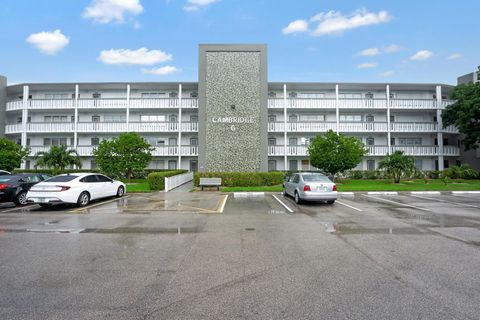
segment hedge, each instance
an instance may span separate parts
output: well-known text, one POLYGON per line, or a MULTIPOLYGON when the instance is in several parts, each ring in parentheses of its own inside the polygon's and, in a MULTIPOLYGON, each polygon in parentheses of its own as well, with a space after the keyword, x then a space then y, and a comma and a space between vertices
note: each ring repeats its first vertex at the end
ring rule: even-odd
MULTIPOLYGON (((53 169, 16 169, 11 173, 42 173, 46 174, 53 175, 53 169)), ((102 173, 101 170, 97 169, 67 169, 62 172, 59 174, 72 173, 102 173)), ((136 175, 132 178, 137 179, 145 179, 149 173, 158 172, 170 172, 173 170, 169 169, 145 169, 143 174, 137 175, 136 175)))
POLYGON ((155 191, 160 191, 165 189, 165 178, 181 174, 188 172, 187 170, 171 170, 169 171, 153 172, 149 174, 148 175, 147 179, 150 187, 150 190, 155 191))
POLYGON ((283 183, 284 173, 282 172, 201 172, 203 173, 197 172, 194 176, 194 182, 195 186, 199 185, 200 178, 222 178, 222 185, 226 187, 236 187, 259 186, 269 186, 278 185, 283 183))

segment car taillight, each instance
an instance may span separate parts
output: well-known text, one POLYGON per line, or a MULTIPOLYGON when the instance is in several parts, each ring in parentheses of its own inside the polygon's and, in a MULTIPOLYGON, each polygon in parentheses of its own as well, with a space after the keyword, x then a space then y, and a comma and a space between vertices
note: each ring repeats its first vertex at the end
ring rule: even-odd
POLYGON ((337 187, 338 186, 334 185, 333 184, 332 191, 337 191, 337 187))
POLYGON ((58 191, 65 191, 70 189, 70 187, 66 186, 56 186, 62 189, 58 191))
POLYGON ((309 185, 305 185, 303 189, 303 191, 311 191, 311 187, 309 185))
POLYGON ((7 184, 0 184, 0 190, 4 190, 4 189, 8 188, 9 185, 7 184))

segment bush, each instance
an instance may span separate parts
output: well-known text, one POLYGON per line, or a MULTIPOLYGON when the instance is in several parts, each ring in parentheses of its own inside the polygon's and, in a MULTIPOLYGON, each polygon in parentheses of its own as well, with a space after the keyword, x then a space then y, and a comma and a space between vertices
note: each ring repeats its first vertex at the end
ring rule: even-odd
POLYGON ((165 178, 181 174, 188 172, 187 170, 170 170, 172 171, 153 172, 149 174, 148 175, 147 179, 150 187, 150 190, 155 191, 160 191, 165 189, 165 178))
POLYGON ((437 170, 426 171, 426 176, 430 179, 438 179, 442 176, 442 172, 437 170))
POLYGON ((447 177, 453 179, 476 179, 478 176, 478 172, 469 166, 467 165, 462 165, 460 166, 453 166, 447 169, 445 169, 443 173, 445 177, 447 177))
POLYGON ((364 178, 364 172, 361 170, 351 170, 347 172, 346 177, 347 179, 351 179, 360 180, 364 178))
POLYGON ((261 186, 270 186, 282 184, 284 177, 284 173, 276 171, 277 172, 208 172, 196 173, 194 176, 194 182, 195 186, 199 185, 200 178, 222 178, 222 185, 228 187, 238 187, 261 186))
POLYGON ((380 177, 380 172, 376 170, 369 170, 365 171, 365 176, 364 174, 365 179, 374 180, 379 179, 380 177))

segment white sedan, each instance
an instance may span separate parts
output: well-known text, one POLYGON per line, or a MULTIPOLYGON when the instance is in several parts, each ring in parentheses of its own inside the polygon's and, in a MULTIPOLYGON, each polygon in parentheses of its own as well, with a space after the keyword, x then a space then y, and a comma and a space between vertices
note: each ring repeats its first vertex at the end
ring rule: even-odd
POLYGON ((76 204, 82 207, 88 205, 90 201, 113 196, 122 197, 125 193, 126 188, 124 182, 113 180, 102 174, 86 173, 73 173, 71 174, 65 174, 56 176, 37 184, 31 188, 27 194, 27 201, 31 203, 36 203, 43 207, 48 207, 54 204, 64 203, 69 204, 76 204))

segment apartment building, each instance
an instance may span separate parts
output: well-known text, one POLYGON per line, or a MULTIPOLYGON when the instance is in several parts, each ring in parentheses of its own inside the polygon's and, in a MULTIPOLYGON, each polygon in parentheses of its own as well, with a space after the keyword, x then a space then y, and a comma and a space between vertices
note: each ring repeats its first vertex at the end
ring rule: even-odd
POLYGON ((455 127, 443 128, 440 113, 451 101, 447 99, 452 86, 437 84, 348 83, 268 83, 266 77, 266 45, 201 45, 199 50, 200 66, 199 83, 29 83, 7 86, 5 77, 0 79, 0 133, 24 146, 31 147, 31 156, 21 165, 25 168, 33 168, 35 164, 34 155, 40 151, 46 151, 53 145, 66 145, 77 150, 82 159, 83 168, 96 168, 92 152, 102 139, 109 139, 123 132, 138 132, 155 148, 150 168, 169 169, 244 171, 287 170, 312 170, 307 152, 308 145, 312 138, 329 130, 343 133, 360 138, 370 151, 356 169, 369 170, 377 168, 380 160, 388 153, 399 150, 413 156, 417 167, 424 170, 442 169, 460 162, 459 133, 455 127), (241 167, 253 159, 252 166, 241 167))

